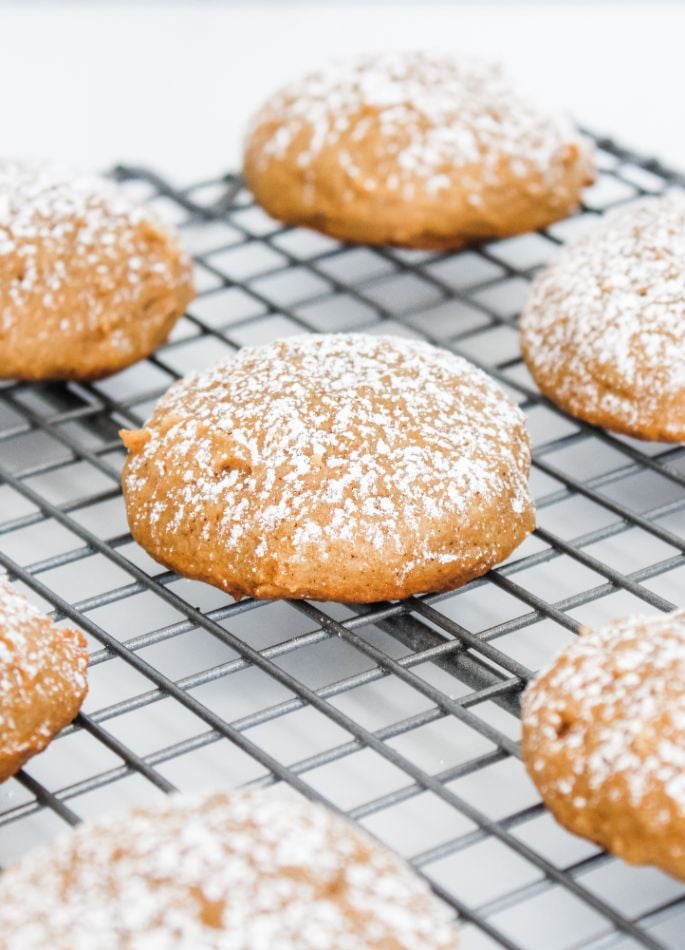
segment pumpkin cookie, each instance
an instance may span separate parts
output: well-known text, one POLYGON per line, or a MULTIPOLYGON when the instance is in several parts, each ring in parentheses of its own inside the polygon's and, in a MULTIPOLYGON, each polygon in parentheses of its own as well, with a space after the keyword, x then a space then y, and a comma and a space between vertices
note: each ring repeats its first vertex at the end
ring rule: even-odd
POLYGON ((546 114, 516 92, 496 64, 420 52, 396 52, 333 63, 278 92, 258 111, 248 134, 244 162, 244 180, 270 215, 289 224, 305 225, 344 240, 422 248, 457 248, 471 242, 538 229, 568 215, 578 204, 581 188, 593 178, 590 146, 567 121, 546 114))
POLYGON ((608 213, 597 225, 562 250, 554 262, 536 278, 521 318, 521 342, 525 362, 541 391, 564 410, 588 422, 638 438, 668 441, 685 441, 685 194, 671 193, 662 197, 646 198, 608 213))
POLYGON ((190 947, 202 950, 273 948, 277 950, 299 950, 383 948, 387 950, 455 950, 458 940, 447 909, 400 859, 357 828, 318 805, 272 792, 241 791, 167 800, 158 807, 137 810, 121 818, 84 826, 54 845, 35 851, 0 878, 0 947, 9 950, 94 947, 190 947))
POLYGON ((524 694, 522 710, 523 731, 522 752, 527 769, 551 812, 568 830, 590 839, 633 864, 652 864, 685 881, 685 610, 663 616, 616 621, 597 631, 583 633, 524 694))
POLYGON ((45 748, 58 732, 75 718, 87 693, 86 671, 88 660, 85 639, 78 631, 59 628, 0 578, 0 781, 4 781, 19 770, 28 759, 45 748))
POLYGON ((89 380, 111 374, 150 354, 165 338, 194 295, 190 261, 180 247, 176 236, 150 212, 132 201, 128 193, 114 183, 92 176, 81 176, 49 165, 0 161, 0 378, 89 380))
POLYGON ((508 556, 534 527, 534 512, 527 485, 531 449, 523 415, 498 386, 467 361, 430 345, 404 339, 351 334, 293 337, 248 350, 173 385, 143 430, 121 433, 129 452, 123 474, 124 493, 132 535, 154 558, 182 574, 217 585, 237 598, 244 595, 366 602, 450 589, 480 575, 508 556))

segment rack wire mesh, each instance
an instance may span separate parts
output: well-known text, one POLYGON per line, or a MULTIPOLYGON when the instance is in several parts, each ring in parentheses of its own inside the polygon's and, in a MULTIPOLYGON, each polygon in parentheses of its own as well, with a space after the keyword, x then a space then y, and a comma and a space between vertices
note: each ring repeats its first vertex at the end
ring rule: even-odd
POLYGON ((59 621, 84 630, 91 645, 90 693, 82 714, 44 753, 0 789, 0 865, 87 817, 207 785, 270 785, 280 781, 349 815, 410 860, 461 918, 463 946, 564 950, 574 948, 683 947, 685 887, 652 869, 633 869, 561 830, 545 811, 519 760, 519 693, 531 676, 576 634, 581 623, 593 624, 630 612, 653 613, 681 605, 685 566, 685 454, 680 446, 644 444, 597 430, 565 415, 537 393, 519 357, 515 318, 532 276, 559 245, 609 206, 685 184, 681 175, 606 140, 597 140, 601 174, 577 215, 540 232, 449 254, 346 246, 314 233, 280 226, 255 206, 235 175, 179 189, 146 169, 119 167, 115 176, 178 224, 195 259, 199 295, 164 346, 151 358, 107 380, 90 385, 0 383, 0 568, 59 621), (171 381, 240 347, 296 332, 336 330, 391 333, 423 338, 468 357, 501 382, 528 414, 535 447, 532 480, 540 527, 507 563, 456 592, 364 607, 304 602, 234 602, 225 594, 162 570, 133 543, 126 525, 119 488, 120 426, 138 426, 171 381))

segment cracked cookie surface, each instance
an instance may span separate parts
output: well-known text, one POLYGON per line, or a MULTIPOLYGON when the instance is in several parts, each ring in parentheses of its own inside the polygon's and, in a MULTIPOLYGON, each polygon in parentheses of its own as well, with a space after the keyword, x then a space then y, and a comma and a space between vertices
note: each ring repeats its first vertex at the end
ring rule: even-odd
POLYGON ((130 527, 135 539, 157 560, 184 575, 214 583, 234 596, 285 597, 362 602, 406 597, 419 592, 450 589, 480 575, 509 555, 534 527, 534 512, 527 485, 531 446, 522 413, 493 381, 466 360, 424 343, 398 338, 352 334, 293 337, 246 350, 171 387, 142 431, 122 433, 129 452, 122 479, 130 527))
POLYGON ((138 204, 123 187, 96 176, 80 174, 49 164, 0 161, 0 378, 89 380, 107 376, 151 354, 164 340, 194 294, 190 260, 180 246, 177 236, 148 209, 138 204))
POLYGON ((415 51, 360 56, 349 61, 333 62, 276 93, 255 116, 247 138, 243 175, 258 201, 273 216, 290 224, 306 225, 343 240, 433 249, 461 247, 471 242, 535 230, 568 215, 578 204, 582 187, 593 179, 591 145, 562 117, 549 115, 518 93, 497 64, 415 51))
POLYGON ((76 630, 58 628, 52 620, 40 612, 21 594, 0 578, 0 781, 4 781, 19 770, 29 758, 43 750, 60 730, 75 718, 86 695, 88 655, 85 638, 76 630))
POLYGON ((459 942, 448 909, 433 896, 428 887, 401 859, 356 827, 317 804, 272 791, 237 791, 166 800, 156 807, 138 809, 122 817, 83 826, 56 844, 32 853, 0 878, 0 946, 5 950, 118 948, 185 947, 201 950, 318 950, 335 947, 339 950, 455 950, 459 942))
POLYGON ((565 828, 597 843, 633 864, 652 864, 685 881, 685 635, 685 610, 666 615, 618 620, 598 630, 584 632, 524 694, 522 706, 522 756, 529 773, 550 810, 565 828))
POLYGON ((521 318, 521 342, 524 359, 540 390, 564 410, 588 422, 646 440, 681 441, 685 439, 685 194, 675 192, 659 197, 644 198, 607 213, 596 225, 562 249, 555 260, 535 279, 521 318))

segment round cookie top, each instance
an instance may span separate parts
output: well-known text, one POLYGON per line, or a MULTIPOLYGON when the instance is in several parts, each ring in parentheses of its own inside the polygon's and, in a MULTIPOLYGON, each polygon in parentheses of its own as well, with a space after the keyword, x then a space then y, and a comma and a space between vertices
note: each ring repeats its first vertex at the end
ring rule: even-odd
MULTIPOLYGON (((416 51, 366 55, 329 65, 286 87, 267 102, 253 122, 253 128, 278 119, 278 128, 264 145, 262 155, 282 158, 304 130, 308 144, 297 154, 300 167, 312 166, 323 151, 339 144, 347 147, 338 153, 338 160, 352 177, 364 174, 370 191, 384 183, 410 197, 419 188, 433 195, 450 187, 449 171, 483 165, 496 178, 501 160, 506 159, 513 173, 525 177, 532 167, 546 173, 570 143, 578 144, 579 138, 569 121, 559 116, 547 116, 514 90, 499 64, 416 51), (355 152, 378 125, 385 149, 376 168, 355 167, 355 152), (392 160, 394 177, 387 180, 388 162, 392 160)), ((472 201, 477 204, 477 192, 474 188, 472 201)))
POLYGON ((211 581, 237 595, 329 597, 333 599, 372 600, 453 585, 484 571, 507 555, 533 527, 532 507, 527 488, 530 448, 523 415, 494 382, 467 361, 424 343, 401 338, 354 335, 299 336, 240 351, 237 355, 174 385, 159 403, 149 423, 139 432, 122 434, 130 452, 122 478, 132 533, 155 557, 184 573, 211 581))
POLYGON ((153 808, 137 810, 119 819, 83 826, 56 844, 33 852, 0 878, 0 928, 7 950, 57 946, 79 950, 94 946, 229 948, 279 947, 283 950, 378 947, 411 950, 455 948, 458 942, 446 908, 433 897, 428 888, 401 860, 358 829, 320 806, 272 792, 240 791, 170 799, 153 808))
POLYGON ((542 796, 563 824, 637 863, 652 863, 685 877, 685 850, 681 847, 685 828, 685 610, 666 615, 618 620, 598 630, 584 632, 524 694, 522 706, 523 737, 522 748, 525 763, 542 796))
POLYGON ((497 64, 418 51, 363 55, 349 60, 334 62, 277 92, 255 116, 247 137, 245 175, 256 196, 277 217, 299 220, 351 239, 431 246, 457 246, 469 239, 539 227, 532 199, 545 208, 544 221, 565 215, 577 202, 579 189, 592 176, 589 146, 565 118, 544 113, 516 91, 497 64), (412 213, 403 232, 394 216, 407 213, 412 213), (508 206, 513 216, 523 215, 523 226, 509 217, 508 206), (353 225, 359 233, 346 234, 353 225))
POLYGON ((0 782, 16 772, 30 756, 43 749, 57 732, 74 718, 87 692, 86 670, 88 663, 88 654, 84 637, 78 631, 59 628, 0 577, 0 782))
POLYGON ((590 230, 564 248, 552 264, 536 278, 521 319, 521 337, 525 360, 541 390, 566 410, 586 420, 640 438, 679 441, 685 439, 685 194, 675 192, 659 197, 646 198, 609 212, 590 230))
POLYGON ((89 378, 111 372, 150 352, 168 331, 193 295, 190 262, 174 233, 119 185, 94 175, 82 174, 49 163, 0 161, 0 377, 15 375, 20 378, 89 378))

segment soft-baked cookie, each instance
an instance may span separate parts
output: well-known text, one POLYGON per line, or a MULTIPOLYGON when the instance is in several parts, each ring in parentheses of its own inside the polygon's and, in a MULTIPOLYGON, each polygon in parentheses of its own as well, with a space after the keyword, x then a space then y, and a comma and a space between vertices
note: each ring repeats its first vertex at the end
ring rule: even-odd
POLYGON ((534 512, 527 485, 531 449, 523 415, 496 384, 466 360, 424 343, 397 338, 353 335, 299 336, 244 350, 208 370, 191 375, 168 390, 144 429, 121 433, 129 452, 123 473, 123 488, 132 535, 154 558, 179 573, 217 585, 237 598, 246 595, 365 602, 453 588, 483 573, 508 556, 534 527, 534 512))
POLYGON ((174 235, 152 212, 138 205, 122 187, 94 176, 83 176, 46 164, 0 161, 0 378, 41 379, 92 379, 111 374, 150 354, 163 341, 194 295, 190 262, 174 235))
POLYGON ((524 694, 522 708, 523 735, 522 752, 527 769, 551 812, 569 830, 590 839, 633 864, 653 864, 685 881, 685 610, 663 616, 616 621, 599 630, 583 633, 524 694))
POLYGON ((588 422, 643 439, 681 441, 685 439, 685 194, 671 193, 665 196, 647 198, 611 211, 592 228, 562 250, 556 259, 536 278, 521 318, 521 343, 525 361, 540 390, 564 410, 588 422))
POLYGON ((59 628, 0 577, 0 781, 4 781, 19 770, 30 757, 43 750, 57 733, 75 718, 86 695, 88 654, 84 637, 76 630, 59 628))
POLYGON ((372 947, 387 950, 452 950, 459 944, 449 913, 405 863, 358 828, 318 805, 271 791, 240 791, 170 799, 157 807, 137 810, 120 818, 84 826, 54 845, 35 851, 0 877, 0 947, 4 950, 85 950, 89 948, 192 948, 196 950, 361 950, 372 947))
POLYGON ((333 63, 276 93, 262 108, 251 123, 245 150, 243 177, 257 200, 272 216, 290 224, 306 225, 344 240, 422 248, 456 248, 475 241, 538 229, 568 215, 578 204, 581 188, 593 179, 590 145, 564 119, 547 115, 516 92, 496 64, 419 52, 395 52, 333 63))

